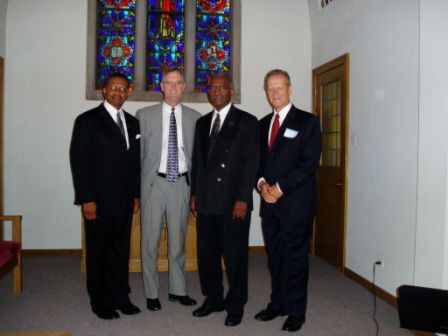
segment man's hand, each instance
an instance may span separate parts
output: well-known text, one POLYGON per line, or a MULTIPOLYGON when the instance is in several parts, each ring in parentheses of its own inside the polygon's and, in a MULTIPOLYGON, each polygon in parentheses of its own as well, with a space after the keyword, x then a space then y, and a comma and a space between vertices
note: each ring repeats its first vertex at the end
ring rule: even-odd
POLYGON ((190 211, 193 213, 194 217, 197 217, 197 214, 195 204, 195 196, 191 196, 190 201, 190 211))
POLYGON ((87 220, 95 220, 97 217, 97 206, 95 202, 88 202, 81 205, 81 209, 83 217, 87 220))
POLYGON ((244 220, 246 216, 247 210, 247 203, 242 201, 236 201, 234 205, 232 216, 233 221, 234 220, 236 219, 240 219, 244 220))
POLYGON ((140 207, 141 203, 140 205, 140 199, 138 198, 134 198, 134 214, 135 214, 139 211, 140 207))
POLYGON ((265 181, 261 181, 259 185, 259 188, 261 195, 265 202, 270 203, 274 203, 278 200, 272 195, 271 196, 270 190, 271 186, 265 181))
POLYGON ((270 195, 276 199, 276 201, 281 197, 282 197, 283 194, 278 187, 277 184, 273 184, 275 185, 270 186, 268 191, 269 195, 270 195))

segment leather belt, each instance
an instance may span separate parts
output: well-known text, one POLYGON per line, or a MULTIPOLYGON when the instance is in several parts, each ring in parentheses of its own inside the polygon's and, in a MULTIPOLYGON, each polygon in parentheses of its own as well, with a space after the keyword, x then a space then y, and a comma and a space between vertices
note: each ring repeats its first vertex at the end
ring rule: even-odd
MULTIPOLYGON (((183 172, 185 173, 178 174, 178 178, 179 177, 185 176, 186 178, 186 182, 188 186, 190 185, 190 181, 189 177, 188 172, 183 172)), ((157 172, 157 176, 164 178, 168 177, 167 176, 167 174, 165 173, 157 172)))
MULTIPOLYGON (((167 176, 167 174, 165 173, 157 172, 157 174, 159 177, 166 178, 167 176)), ((178 177, 185 176, 189 175, 188 174, 188 172, 183 172, 185 173, 178 174, 178 177)))

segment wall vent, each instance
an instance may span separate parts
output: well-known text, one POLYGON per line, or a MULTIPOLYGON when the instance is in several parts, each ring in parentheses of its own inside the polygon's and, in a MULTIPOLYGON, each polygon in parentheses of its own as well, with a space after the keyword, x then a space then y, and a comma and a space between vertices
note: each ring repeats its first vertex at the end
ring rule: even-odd
POLYGON ((324 8, 330 4, 333 0, 317 0, 319 9, 320 10, 324 8))

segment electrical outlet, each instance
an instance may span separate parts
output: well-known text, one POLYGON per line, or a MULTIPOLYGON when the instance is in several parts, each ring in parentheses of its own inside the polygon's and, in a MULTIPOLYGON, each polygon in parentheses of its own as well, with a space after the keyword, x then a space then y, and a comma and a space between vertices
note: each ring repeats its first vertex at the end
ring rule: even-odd
POLYGON ((383 269, 384 267, 384 261, 382 260, 378 260, 375 262, 375 266, 376 265, 383 269))

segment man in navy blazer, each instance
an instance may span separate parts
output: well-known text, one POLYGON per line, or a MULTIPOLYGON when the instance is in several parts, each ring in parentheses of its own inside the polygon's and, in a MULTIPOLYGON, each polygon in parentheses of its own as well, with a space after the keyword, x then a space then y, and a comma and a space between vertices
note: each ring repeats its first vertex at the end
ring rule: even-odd
POLYGON ((194 316, 201 317, 217 311, 226 310, 225 326, 236 326, 241 322, 248 293, 248 244, 250 219, 253 206, 253 188, 255 184, 259 159, 259 135, 257 119, 252 115, 237 108, 231 102, 233 91, 231 80, 227 75, 219 74, 211 78, 208 88, 208 98, 214 110, 200 118, 196 124, 192 166, 192 178, 190 207, 197 220, 197 245, 199 274, 202 292, 205 297, 204 304, 193 312, 194 316), (229 287, 224 299, 222 279, 221 256, 224 260, 229 287))
POLYGON ((305 321, 308 275, 308 257, 316 199, 315 184, 315 173, 319 163, 322 141, 319 118, 309 113, 299 110, 290 103, 292 88, 289 74, 285 71, 276 69, 267 73, 264 82, 264 88, 273 112, 260 120, 260 143, 261 148, 258 187, 262 198, 261 207, 262 225, 268 257, 268 265, 271 275, 272 294, 267 308, 255 315, 256 320, 269 321, 280 315, 289 315, 281 329, 293 332, 299 330, 305 321))
POLYGON ((133 315, 140 312, 139 308, 132 304, 129 298, 129 269, 130 237, 133 212, 139 210, 140 180, 140 134, 138 120, 123 110, 123 105, 129 95, 129 81, 123 74, 112 74, 102 90, 105 101, 97 107, 78 116, 75 121, 70 148, 70 158, 75 194, 75 204, 80 205, 85 222, 87 285, 92 310, 100 319, 112 319, 119 318, 118 310, 127 315, 133 315))

